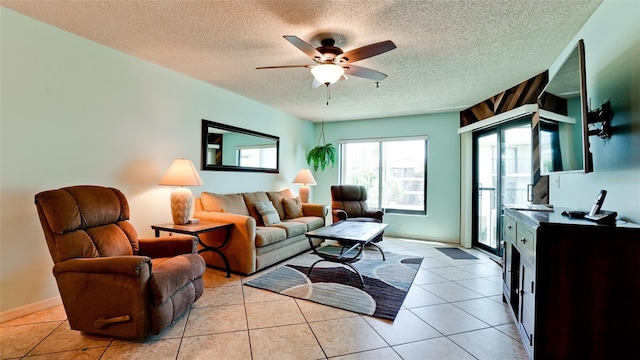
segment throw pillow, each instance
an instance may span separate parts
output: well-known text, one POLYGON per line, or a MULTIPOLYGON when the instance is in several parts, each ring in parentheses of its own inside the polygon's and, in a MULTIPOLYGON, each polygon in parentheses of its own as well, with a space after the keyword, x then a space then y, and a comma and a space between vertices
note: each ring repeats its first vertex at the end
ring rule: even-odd
POLYGON ((282 200, 286 216, 285 215, 285 219, 291 219, 300 217, 304 216, 302 210, 302 204, 300 199, 301 198, 297 197, 293 199, 284 199, 282 200))
POLYGON ((266 202, 270 200, 265 192, 261 191, 256 192, 246 192, 242 194, 244 198, 245 203, 249 213, 249 215, 255 219, 258 226, 262 226, 263 224, 262 216, 260 215, 255 206, 255 203, 260 202, 266 202))
POLYGON ((280 223, 280 219, 278 213, 270 201, 264 202, 255 202, 254 204, 256 209, 262 218, 265 226, 269 226, 275 224, 280 223))
POLYGON ((281 219, 285 219, 286 214, 285 214, 283 205, 282 200, 286 198, 286 199, 290 199, 294 198, 294 197, 289 188, 283 190, 271 192, 266 192, 269 198, 278 212, 281 219))

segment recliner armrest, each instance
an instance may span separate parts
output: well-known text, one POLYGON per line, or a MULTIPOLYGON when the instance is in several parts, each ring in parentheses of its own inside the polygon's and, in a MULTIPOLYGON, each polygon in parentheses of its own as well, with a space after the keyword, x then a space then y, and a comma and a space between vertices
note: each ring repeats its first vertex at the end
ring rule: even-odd
POLYGON ((342 220, 346 220, 348 217, 348 215, 346 211, 339 209, 335 209, 331 211, 334 218, 334 223, 335 221, 335 219, 342 220))
POLYGON ((384 213, 382 210, 378 209, 369 209, 365 211, 365 216, 367 217, 374 218, 382 222, 383 217, 384 213))
POLYGON ((146 256, 140 256, 133 255, 129 256, 120 256, 93 258, 77 258, 64 261, 55 264, 53 268, 53 272, 55 276, 64 273, 94 273, 133 276, 139 276, 142 272, 142 268, 147 267, 151 270, 151 259, 146 256))
POLYGON ((152 258, 171 257, 184 254, 196 253, 197 249, 197 240, 194 236, 186 235, 179 235, 175 234, 171 236, 164 236, 156 238, 138 238, 139 248, 139 255, 148 256, 152 258))
POLYGON ((176 291, 191 282, 200 277, 204 274, 206 267, 204 259, 200 256, 196 254, 188 254, 186 255, 173 257, 155 267, 152 273, 149 285, 150 289, 154 295, 151 301, 154 305, 158 305, 164 302, 176 293, 176 291))

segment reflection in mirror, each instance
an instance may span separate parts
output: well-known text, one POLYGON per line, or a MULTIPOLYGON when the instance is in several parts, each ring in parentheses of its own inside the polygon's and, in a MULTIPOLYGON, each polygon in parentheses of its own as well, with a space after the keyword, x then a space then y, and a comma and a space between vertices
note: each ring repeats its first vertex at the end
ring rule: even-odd
POLYGON ((237 171, 247 171, 279 173, 279 137, 274 136, 202 119, 202 170, 237 171))
POLYGON ((578 171, 583 170, 582 142, 576 140, 581 138, 580 127, 573 122, 557 121, 549 121, 541 115, 540 124, 540 141, 541 163, 541 173, 544 174, 561 171, 578 171))
POLYGON ((586 80, 584 64, 584 45, 581 39, 539 97, 540 133, 539 131, 541 171, 541 175, 546 175, 550 173, 571 171, 588 172, 592 171, 592 162, 587 135, 588 127, 586 116, 587 112, 586 80))

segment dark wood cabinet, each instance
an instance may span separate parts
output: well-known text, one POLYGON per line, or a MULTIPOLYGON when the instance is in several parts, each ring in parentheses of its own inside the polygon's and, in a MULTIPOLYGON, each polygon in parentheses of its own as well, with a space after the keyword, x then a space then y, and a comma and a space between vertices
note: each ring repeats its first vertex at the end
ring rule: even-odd
POLYGON ((504 257, 503 262, 504 279, 503 290, 504 300, 511 305, 523 343, 532 359, 625 359, 638 358, 637 343, 640 333, 640 226, 619 221, 614 225, 600 225, 584 220, 570 219, 561 215, 561 208, 551 212, 525 211, 506 208, 503 232, 504 257))

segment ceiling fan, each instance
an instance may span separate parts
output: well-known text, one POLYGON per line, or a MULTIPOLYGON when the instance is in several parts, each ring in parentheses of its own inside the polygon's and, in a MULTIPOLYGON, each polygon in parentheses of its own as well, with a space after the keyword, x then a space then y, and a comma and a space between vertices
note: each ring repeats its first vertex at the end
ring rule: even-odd
POLYGON ((298 67, 310 68, 314 77, 310 88, 317 88, 324 84, 327 87, 339 80, 344 79, 349 75, 365 78, 373 80, 377 83, 388 76, 384 73, 364 67, 354 65, 351 63, 381 54, 396 48, 396 45, 392 41, 388 40, 368 45, 352 50, 345 52, 341 49, 335 46, 335 40, 331 38, 321 40, 321 46, 315 48, 306 42, 295 36, 285 34, 284 38, 306 54, 317 64, 313 65, 291 65, 259 67, 255 69, 295 68, 298 67))

